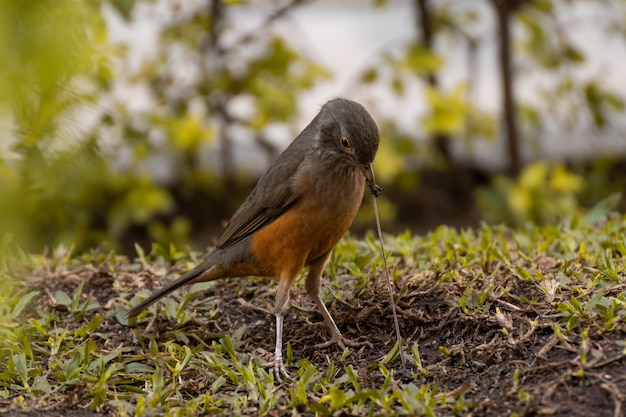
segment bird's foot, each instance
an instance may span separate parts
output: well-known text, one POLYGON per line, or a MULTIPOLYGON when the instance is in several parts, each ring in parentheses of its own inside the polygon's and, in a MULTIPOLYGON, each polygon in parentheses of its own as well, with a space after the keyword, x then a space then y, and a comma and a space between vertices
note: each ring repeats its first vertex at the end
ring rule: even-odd
POLYGON ((345 349, 346 346, 353 347, 359 347, 365 345, 371 348, 373 347, 369 341, 362 342, 349 339, 345 338, 342 334, 337 332, 338 333, 333 333, 332 337, 328 341, 315 345, 315 348, 326 348, 336 343, 340 348, 345 349))
POLYGON ((275 377, 281 384, 283 381, 283 377, 288 381, 292 380, 291 376, 284 365, 282 356, 276 355, 273 361, 267 362, 262 365, 268 367, 273 367, 275 377))

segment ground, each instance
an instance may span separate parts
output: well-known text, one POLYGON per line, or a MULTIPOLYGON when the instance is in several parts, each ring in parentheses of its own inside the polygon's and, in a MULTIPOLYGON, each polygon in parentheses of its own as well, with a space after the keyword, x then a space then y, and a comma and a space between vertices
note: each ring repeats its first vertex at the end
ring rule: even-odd
MULTIPOLYGON (((290 343, 293 354, 287 365, 295 375, 304 358, 323 375, 335 366, 331 379, 347 378, 346 367, 353 367, 360 390, 379 389, 388 377, 380 369, 381 362, 392 372, 390 390, 429 387, 435 414, 478 416, 621 416, 626 396, 626 327, 622 324, 623 310, 615 309, 611 321, 598 322, 602 312, 624 299, 623 269, 613 281, 604 281, 598 291, 583 277, 598 277, 597 265, 591 265, 591 258, 579 255, 576 261, 550 256, 540 250, 526 259, 509 254, 510 259, 486 255, 478 262, 459 263, 458 258, 431 260, 419 269, 403 256, 393 264, 395 288, 399 321, 407 352, 408 370, 402 370, 398 357, 389 357, 396 342, 388 292, 380 269, 375 268, 358 278, 342 270, 331 271, 343 262, 335 259, 322 294, 343 335, 363 344, 347 353, 335 345, 321 350, 314 346, 329 337, 321 316, 301 286, 294 289, 283 338, 290 343), (520 271, 523 264, 530 276, 520 271), (531 278, 541 275, 540 282, 531 278), (441 268, 432 268, 438 261, 441 268)), ((153 338, 161 351, 173 341, 189 348, 191 352, 209 351, 228 334, 237 353, 253 359, 271 359, 275 328, 271 308, 275 291, 275 282, 252 278, 225 280, 212 283, 190 296, 175 295, 168 304, 157 304, 158 315, 146 314, 133 326, 118 318, 129 307, 120 300, 130 300, 135 292, 146 293, 171 278, 158 269, 181 270, 181 266, 144 265, 137 271, 103 262, 97 267, 48 268, 47 279, 36 281, 41 291, 36 300, 40 306, 65 313, 66 308, 55 299, 58 290, 72 295, 82 282, 81 299, 97 299, 98 305, 69 327, 79 326, 102 314, 103 320, 97 328, 98 344, 146 356, 153 338), (185 309, 179 309, 179 300, 187 304, 185 309)), ((12 401, 0 402, 7 416, 60 415, 78 417, 120 413, 109 401, 98 407, 98 414, 88 409, 90 395, 82 386, 43 407, 35 400, 26 401, 21 410, 12 401)), ((186 397, 193 398, 210 389, 215 380, 205 376, 214 371, 197 368, 187 373, 180 389, 186 397)), ((280 404, 264 411, 270 415, 286 415, 294 412, 288 405, 280 404)), ((319 393, 308 393, 307 404, 323 400, 319 393)), ((341 415, 354 415, 354 407, 339 408, 341 415)), ((292 383, 285 381, 274 389, 287 391, 292 383)), ((407 408, 397 396, 393 410, 407 408)), ((295 408, 309 415, 314 409, 302 405, 295 408)), ((143 385, 131 380, 124 382, 140 390, 143 385)), ((375 414, 387 414, 389 410, 373 407, 375 414)), ((476 254, 486 254, 489 249, 477 248, 476 254)), ((429 414, 418 407, 413 414, 429 414)), ((367 414, 367 406, 356 414, 367 414)), ((445 256, 445 251, 430 256, 445 256)))

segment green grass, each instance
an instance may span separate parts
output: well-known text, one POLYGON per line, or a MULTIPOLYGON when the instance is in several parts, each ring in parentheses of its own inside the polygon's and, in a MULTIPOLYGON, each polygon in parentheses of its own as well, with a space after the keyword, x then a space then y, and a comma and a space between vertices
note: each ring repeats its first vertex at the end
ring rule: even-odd
MULTIPOLYGON (((344 238, 333 253, 322 292, 325 303, 344 306, 355 315, 346 326, 359 326, 372 343, 374 349, 328 349, 324 361, 303 343, 288 347, 286 360, 295 379, 280 385, 264 364, 273 348, 273 329, 266 329, 270 339, 258 341, 253 334, 274 322, 269 314, 274 285, 255 279, 200 284, 176 294, 139 316, 137 326, 129 326, 124 313, 150 291, 139 287, 172 272, 188 269, 199 255, 155 246, 149 255, 139 248, 134 261, 112 254, 95 252, 75 257, 62 247, 48 257, 24 255, 4 240, 0 300, 0 409, 44 409, 56 406, 104 411, 119 415, 167 415, 178 416, 221 413, 231 415, 312 413, 319 415, 463 415, 471 411, 500 410, 508 416, 542 408, 541 382, 532 382, 537 366, 558 366, 555 376, 576 386, 577 378, 592 381, 596 370, 621 361, 626 351, 623 341, 626 330, 626 217, 619 215, 595 218, 577 217, 554 226, 511 229, 494 225, 459 231, 442 226, 424 237, 406 233, 385 238, 398 302, 410 370, 401 372, 391 330, 384 328, 390 341, 376 336, 375 320, 359 322, 359 314, 390 319, 380 253, 373 233, 362 239, 344 238), (482 392, 480 379, 492 366, 503 366, 504 387, 499 403, 482 392), (532 363, 493 359, 497 348, 517 358, 533 357, 532 363), (484 338, 465 330, 473 327, 491 331, 484 338), (454 371, 464 372, 464 378, 449 378, 454 371), (560 351, 569 356, 561 365, 560 351)), ((297 341, 315 332, 306 324, 321 321, 293 308, 291 338, 297 341)), ((295 298, 303 299, 300 282, 295 298)))

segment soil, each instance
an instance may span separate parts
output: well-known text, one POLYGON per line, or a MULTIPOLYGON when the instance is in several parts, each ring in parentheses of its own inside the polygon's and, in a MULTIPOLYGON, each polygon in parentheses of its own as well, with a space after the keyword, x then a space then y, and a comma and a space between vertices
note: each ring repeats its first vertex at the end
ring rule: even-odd
MULTIPOLYGON (((459 299, 464 289, 449 280, 434 286, 437 276, 416 274, 403 277, 400 284, 407 288, 397 303, 402 335, 411 347, 417 341, 422 364, 426 372, 402 370, 398 360, 389 365, 395 370, 397 382, 436 385, 440 391, 463 391, 472 416, 502 416, 514 413, 520 416, 622 416, 626 389, 626 364, 622 353, 626 334, 619 332, 601 334, 590 331, 590 351, 602 352, 602 359, 592 363, 581 373, 578 347, 580 342, 575 335, 558 340, 551 328, 554 321, 538 308, 521 308, 500 298, 484 313, 463 314, 451 301, 459 299), (504 335, 503 326, 519 336, 520 325, 529 329, 531 321, 537 325, 517 338, 504 335), (495 306, 501 311, 500 318, 495 313, 495 306)), ((226 333, 233 334, 246 327, 236 347, 240 351, 270 358, 274 339, 274 318, 269 312, 275 289, 271 282, 252 279, 234 279, 219 282, 195 297, 211 299, 208 306, 194 302, 194 319, 183 326, 186 333, 200 335, 188 343, 192 349, 226 333), (210 309, 218 309, 215 320, 200 320, 210 309)), ((363 343, 362 347, 354 350, 344 363, 351 364, 362 379, 362 388, 378 387, 382 381, 380 373, 371 371, 371 367, 388 354, 396 341, 387 290, 381 278, 356 297, 349 296, 342 301, 332 301, 327 305, 344 336, 363 343)), ((117 282, 107 273, 86 269, 45 281, 46 287, 70 292, 86 278, 84 294, 96 297, 103 307, 89 314, 103 313, 105 318, 97 332, 109 335, 108 343, 114 346, 127 345, 134 338, 128 336, 137 330, 120 324, 111 313, 120 307, 108 302, 119 296, 120 288, 157 287, 162 283, 148 270, 128 275, 117 282)), ((292 344, 294 363, 305 357, 318 369, 326 370, 330 361, 339 361, 343 350, 335 346, 319 350, 314 345, 329 338, 322 318, 302 288, 295 288, 290 310, 285 320, 284 339, 292 344)), ((6 417, 54 416, 87 417, 107 415, 106 408, 100 413, 62 406, 56 409, 5 412, 6 417)), ((155 337, 158 342, 171 341, 177 328, 175 323, 159 315, 150 323, 137 325, 143 336, 155 337)), ((533 286, 512 280, 509 284, 516 294, 524 294, 529 300, 539 296, 533 286)))

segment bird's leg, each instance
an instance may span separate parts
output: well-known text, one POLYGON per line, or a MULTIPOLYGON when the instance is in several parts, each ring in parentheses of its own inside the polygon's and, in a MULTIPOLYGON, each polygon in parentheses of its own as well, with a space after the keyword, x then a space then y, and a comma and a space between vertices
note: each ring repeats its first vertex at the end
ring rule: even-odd
POLYGON ((332 317, 327 309, 324 304, 319 294, 314 297, 315 301, 320 311, 323 316, 331 334, 331 337, 328 341, 321 343, 315 345, 316 348, 325 348, 337 343, 342 349, 346 346, 357 347, 363 344, 344 337, 338 329, 332 317))
POLYGON ((285 367, 283 362, 282 351, 282 341, 283 319, 283 315, 276 314, 276 341, 274 361, 273 366, 275 375, 278 381, 282 382, 281 375, 288 379, 291 379, 290 375, 285 367))
POLYGON ((275 355, 273 365, 275 376, 281 383, 283 375, 287 379, 292 379, 283 363, 282 348, 283 324, 283 319, 288 307, 289 294, 291 286, 295 278, 295 274, 293 277, 281 277, 277 290, 275 303, 276 331, 276 338, 275 355))
POLYGON ((357 347, 360 343, 347 339, 343 336, 339 330, 319 294, 321 287, 321 279, 324 268, 330 256, 329 252, 310 264, 309 272, 305 282, 305 287, 308 294, 315 302, 326 323, 331 334, 331 338, 326 342, 318 344, 314 347, 319 348, 324 348, 337 343, 342 349, 346 346, 357 347))

